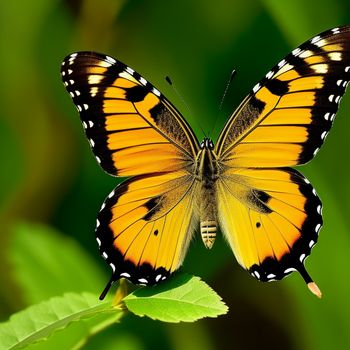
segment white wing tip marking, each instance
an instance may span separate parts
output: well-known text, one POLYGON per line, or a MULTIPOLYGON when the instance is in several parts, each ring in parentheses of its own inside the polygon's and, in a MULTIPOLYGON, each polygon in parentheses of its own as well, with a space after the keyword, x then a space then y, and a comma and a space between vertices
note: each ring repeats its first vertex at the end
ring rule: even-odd
POLYGON ((131 277, 129 273, 125 272, 124 272, 120 274, 120 277, 130 278, 131 277))
POLYGON ((259 90, 261 86, 260 83, 257 83, 253 88, 253 92, 255 93, 259 90))

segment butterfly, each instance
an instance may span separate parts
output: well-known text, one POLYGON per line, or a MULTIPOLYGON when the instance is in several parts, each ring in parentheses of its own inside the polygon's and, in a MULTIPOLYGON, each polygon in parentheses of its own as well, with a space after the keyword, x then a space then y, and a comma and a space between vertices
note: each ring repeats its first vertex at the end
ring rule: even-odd
POLYGON ((314 294, 321 297, 321 291, 305 269, 305 261, 317 241, 322 224, 322 204, 314 188, 302 174, 291 167, 307 163, 316 155, 330 130, 341 99, 350 79, 350 25, 323 32, 295 49, 268 72, 234 111, 225 124, 215 144, 207 137, 200 144, 186 120, 161 92, 131 68, 110 56, 93 52, 78 52, 65 57, 60 70, 63 82, 80 115, 85 132, 96 159, 104 171, 113 176, 129 178, 117 186, 106 198, 97 217, 96 238, 100 253, 112 269, 112 276, 99 299, 104 298, 113 283, 124 277, 135 284, 154 285, 168 278, 182 263, 194 232, 199 229, 205 247, 209 249, 213 246, 218 228, 223 232, 239 264, 259 281, 279 280, 297 270, 314 294))

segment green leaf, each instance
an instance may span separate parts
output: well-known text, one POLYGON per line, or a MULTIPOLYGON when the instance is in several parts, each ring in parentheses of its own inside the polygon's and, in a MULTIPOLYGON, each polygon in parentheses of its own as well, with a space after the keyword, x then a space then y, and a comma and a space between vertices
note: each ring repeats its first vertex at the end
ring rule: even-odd
POLYGON ((139 316, 147 316, 153 319, 168 322, 192 322, 205 317, 215 317, 227 313, 228 308, 222 301, 221 297, 216 294, 208 285, 197 277, 186 274, 178 274, 168 281, 156 286, 141 288, 126 296, 123 300, 130 311, 139 316))
MULTIPOLYGON (((77 294, 75 293, 68 293, 61 297, 55 297, 49 300, 30 307, 11 316, 9 321, 0 324, 0 349, 19 349, 23 347, 31 345, 41 340, 47 339, 56 332, 64 329, 74 321, 84 320, 88 321, 90 326, 86 331, 87 335, 97 332, 115 322, 119 320, 123 313, 121 309, 113 307, 111 301, 99 301, 98 296, 88 293, 77 294), (92 318, 98 319, 98 324, 91 323, 92 318)), ((82 333, 80 336, 80 342, 84 340, 82 333)))
POLYGON ((14 267, 14 275, 23 292, 24 297, 27 303, 36 303, 54 296, 62 294, 66 292, 82 292, 84 291, 96 293, 100 292, 106 282, 107 278, 90 256, 86 253, 78 243, 69 237, 64 235, 49 227, 42 224, 34 224, 22 223, 16 225, 13 230, 13 236, 9 253, 9 257, 11 262, 14 267))

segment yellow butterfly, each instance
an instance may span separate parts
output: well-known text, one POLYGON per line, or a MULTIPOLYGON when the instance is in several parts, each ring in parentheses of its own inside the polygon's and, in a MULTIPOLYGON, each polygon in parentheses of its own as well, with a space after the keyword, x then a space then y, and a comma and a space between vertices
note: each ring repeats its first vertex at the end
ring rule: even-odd
POLYGON ((257 84, 227 121, 215 145, 208 137, 199 143, 189 125, 172 104, 150 83, 131 68, 109 56, 92 52, 77 52, 66 57, 61 68, 62 79, 78 110, 89 142, 98 162, 107 173, 120 177, 132 177, 113 189, 103 204, 97 218, 96 238, 101 254, 113 271, 112 278, 99 298, 103 299, 113 282, 123 277, 136 284, 153 285, 164 280, 181 265, 194 231, 199 228, 204 245, 209 249, 213 246, 219 226, 229 243, 239 264, 260 281, 279 280, 294 271, 299 272, 312 292, 320 297, 322 293, 304 268, 304 261, 317 241, 322 222, 322 203, 309 181, 301 174, 289 167, 306 163, 313 158, 323 143, 330 129, 341 98, 350 78, 350 26, 328 30, 306 42, 283 59, 257 84))

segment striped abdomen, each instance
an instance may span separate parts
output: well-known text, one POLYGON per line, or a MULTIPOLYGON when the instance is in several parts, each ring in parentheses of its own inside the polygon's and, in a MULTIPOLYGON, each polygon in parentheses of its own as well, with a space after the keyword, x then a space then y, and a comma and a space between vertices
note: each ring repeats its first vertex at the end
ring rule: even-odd
POLYGON ((209 220, 205 221, 201 221, 200 223, 200 227, 201 235, 203 242, 206 247, 206 248, 211 249, 215 241, 216 235, 217 225, 216 221, 212 220, 209 220))

